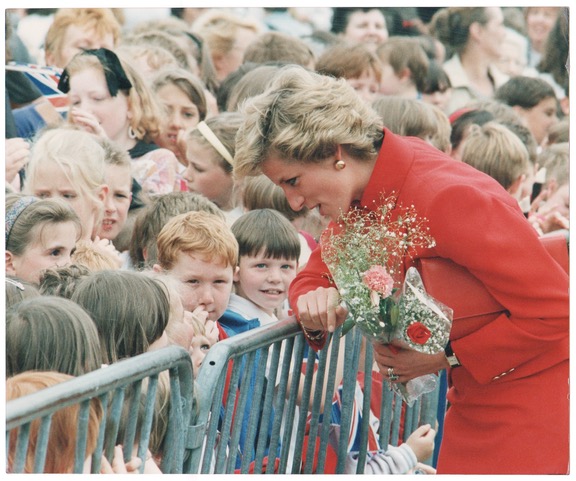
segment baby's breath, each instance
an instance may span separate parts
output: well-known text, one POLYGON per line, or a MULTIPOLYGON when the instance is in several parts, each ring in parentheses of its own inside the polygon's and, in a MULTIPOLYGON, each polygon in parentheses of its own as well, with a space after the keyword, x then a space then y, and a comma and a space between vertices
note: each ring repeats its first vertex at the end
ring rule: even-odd
MULTIPOLYGON (((383 343, 389 343, 396 339, 401 340, 413 349, 429 354, 440 352, 447 343, 451 325, 451 310, 428 295, 415 268, 409 268, 404 279, 401 278, 405 258, 411 259, 419 249, 433 248, 436 244, 430 233, 426 218, 418 216, 414 205, 404 207, 398 204, 395 195, 383 198, 375 210, 355 208, 342 215, 336 228, 325 232, 322 238, 322 257, 349 311, 349 316, 342 330, 344 336, 355 324, 368 339, 383 343), (394 288, 389 288, 393 279, 394 288)), ((434 389, 436 382, 436 376, 431 374, 418 377, 405 383, 392 383, 391 387, 410 405, 421 395, 434 389)))
POLYGON ((432 248, 436 244, 429 232, 426 218, 418 217, 414 205, 404 207, 397 203, 396 195, 391 195, 382 199, 377 210, 352 209, 340 217, 337 229, 324 233, 322 241, 322 258, 328 267, 344 301, 347 305, 354 323, 366 334, 377 341, 388 342, 395 337, 397 326, 392 323, 390 319, 382 316, 380 306, 374 306, 370 298, 370 289, 362 280, 363 274, 374 266, 385 266, 395 282, 395 293, 402 284, 400 276, 404 259, 413 256, 418 248, 432 248))

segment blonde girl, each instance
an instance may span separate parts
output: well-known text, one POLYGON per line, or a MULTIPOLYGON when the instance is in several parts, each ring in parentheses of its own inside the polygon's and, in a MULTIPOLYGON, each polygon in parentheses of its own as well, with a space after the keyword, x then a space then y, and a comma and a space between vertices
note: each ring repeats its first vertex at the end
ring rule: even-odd
POLYGON ((196 128, 189 132, 186 137, 186 155, 188 166, 183 175, 188 184, 189 191, 200 193, 212 201, 225 212, 230 223, 242 214, 241 203, 239 197, 239 190, 236 186, 232 173, 236 133, 242 122, 242 114, 234 112, 225 112, 198 124, 196 128))
POLYGON ((69 263, 71 254, 79 237, 81 229, 80 220, 75 212, 64 201, 53 199, 39 199, 35 197, 16 193, 6 195, 5 210, 5 274, 37 285, 41 272, 46 269, 65 265, 69 263))
POLYGON ((169 193, 177 186, 178 162, 173 153, 166 149, 161 149, 152 140, 158 136, 160 129, 161 110, 146 82, 134 67, 126 59, 122 59, 110 50, 102 48, 91 50, 85 50, 73 57, 64 70, 59 82, 59 89, 68 95, 70 106, 68 121, 87 131, 110 139, 128 152, 132 160, 132 174, 146 193, 169 193))
POLYGON ((26 173, 26 177, 23 192, 40 198, 62 198, 74 209, 80 219, 82 228, 81 239, 94 239, 98 225, 104 214, 104 201, 109 189, 105 182, 105 151, 92 135, 84 131, 67 128, 58 128, 45 131, 34 143, 26 173))

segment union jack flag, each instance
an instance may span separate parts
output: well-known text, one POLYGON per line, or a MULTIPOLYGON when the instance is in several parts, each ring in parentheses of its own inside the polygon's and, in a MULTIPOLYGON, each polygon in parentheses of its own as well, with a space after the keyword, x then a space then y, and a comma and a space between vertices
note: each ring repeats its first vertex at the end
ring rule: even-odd
POLYGON ((41 92, 43 96, 47 98, 62 116, 68 111, 68 98, 66 94, 58 90, 58 84, 62 70, 58 68, 49 66, 43 66, 32 64, 21 64, 12 62, 5 66, 7 70, 11 70, 23 72, 41 92))

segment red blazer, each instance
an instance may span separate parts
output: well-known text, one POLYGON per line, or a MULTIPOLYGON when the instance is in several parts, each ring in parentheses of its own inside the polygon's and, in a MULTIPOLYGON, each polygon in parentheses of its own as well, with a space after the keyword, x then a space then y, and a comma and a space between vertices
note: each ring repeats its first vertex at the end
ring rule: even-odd
MULTIPOLYGON (((569 356, 569 294, 568 275, 553 259, 542 245, 534 229, 525 219, 516 201, 496 181, 466 164, 455 160, 417 138, 398 136, 385 129, 385 136, 372 176, 361 200, 362 207, 369 208, 380 200, 382 193, 389 195, 395 192, 401 205, 414 205, 420 216, 427 218, 430 231, 436 242, 436 247, 418 252, 415 257, 439 256, 450 259, 469 270, 508 311, 482 326, 453 325, 451 335, 453 349, 463 366, 451 370, 450 379, 452 390, 448 397, 452 404, 462 403, 465 412, 467 406, 462 394, 471 389, 481 391, 476 400, 489 396, 498 400, 503 389, 497 385, 540 374, 560 364, 566 365, 555 382, 563 385, 550 386, 536 385, 534 389, 560 389, 559 396, 567 395, 567 360, 569 356), (482 385, 491 387, 482 392, 482 385)), ((297 276, 290 287, 289 299, 293 309, 299 296, 319 286, 333 285, 321 256, 321 245, 312 254, 306 266, 297 276)), ((475 471, 471 464, 481 453, 476 446, 476 453, 463 453, 462 469, 449 467, 445 472, 503 472, 504 467, 492 460, 495 471, 488 470, 489 459, 475 471)), ((567 436, 567 403, 557 407, 565 415, 567 436)), ((477 432, 472 433, 467 429, 469 436, 485 436, 477 432)), ((446 439, 450 427, 447 416, 446 439)), ((412 263, 406 258, 405 269, 412 263)))

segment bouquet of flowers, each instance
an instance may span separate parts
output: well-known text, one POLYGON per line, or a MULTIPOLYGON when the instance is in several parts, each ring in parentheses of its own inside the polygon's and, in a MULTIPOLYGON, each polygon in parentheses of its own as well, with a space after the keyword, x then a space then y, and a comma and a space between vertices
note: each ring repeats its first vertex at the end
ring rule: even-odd
MULTIPOLYGON (((408 269, 404 280, 399 279, 405 258, 413 256, 417 249, 434 247, 435 242, 429 233, 425 218, 418 218, 414 206, 406 207, 397 205, 396 196, 392 195, 381 200, 379 209, 373 211, 357 208, 341 216, 336 228, 323 234, 322 243, 322 256, 350 314, 342 329, 343 336, 355 325, 369 339, 386 344, 398 339, 419 352, 432 354, 442 351, 448 342, 452 318, 451 310, 427 294, 417 270, 412 267, 408 269)), ((392 388, 401 394, 406 403, 411 404, 423 394, 432 391, 436 385, 436 376, 431 374, 403 383, 391 383, 392 388)))

